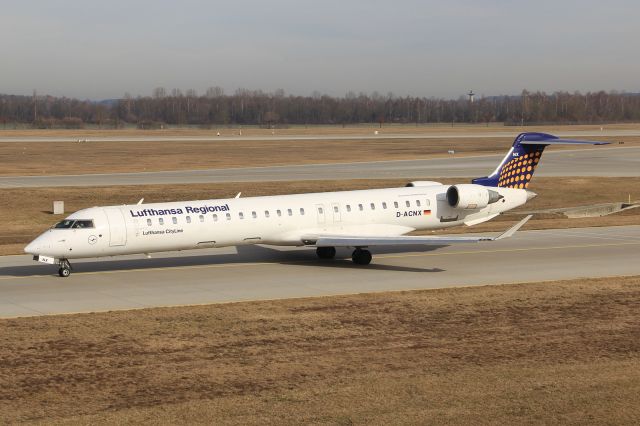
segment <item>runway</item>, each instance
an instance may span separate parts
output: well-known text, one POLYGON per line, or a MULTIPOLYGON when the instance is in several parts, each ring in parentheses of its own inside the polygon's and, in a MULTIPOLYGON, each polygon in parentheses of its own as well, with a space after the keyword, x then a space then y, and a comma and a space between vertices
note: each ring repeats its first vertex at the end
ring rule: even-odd
POLYGON ((34 316, 48 314, 117 310, 149 307, 333 295, 338 294, 479 285, 621 275, 640 275, 640 226, 518 232, 513 238, 496 242, 437 247, 373 250, 374 258, 372 265, 361 267, 353 265, 346 250, 339 251, 337 261, 318 261, 312 248, 276 249, 257 246, 184 252, 159 255, 147 260, 141 255, 99 260, 76 261, 74 274, 67 279, 57 278, 55 267, 34 263, 28 255, 0 257, 0 317, 34 316))
MULTIPOLYGON (((410 160, 302 165, 177 171, 101 174, 42 176, 16 176, 0 177, 0 188, 43 187, 132 185, 155 184, 177 184, 231 182, 280 181, 342 179, 366 179, 444 177, 458 177, 465 178, 485 176, 491 173, 503 158, 504 154, 488 155, 410 160)), ((536 176, 602 176, 621 177, 640 176, 640 147, 597 147, 592 149, 554 151, 550 149, 544 153, 544 157, 536 172, 536 176)))
MULTIPOLYGON (((0 143, 53 142, 63 142, 76 143, 80 140, 86 142, 194 142, 219 141, 242 141, 307 140, 311 141, 328 140, 418 139, 501 138, 513 138, 518 134, 518 130, 504 131, 483 131, 484 129, 474 130, 467 132, 450 131, 419 133, 393 133, 393 129, 379 129, 372 127, 368 129, 364 129, 362 134, 295 135, 279 134, 276 130, 276 134, 264 136, 251 136, 229 135, 238 129, 221 129, 221 136, 216 136, 217 130, 212 130, 210 136, 160 136, 155 132, 153 136, 83 137, 79 136, 69 137, 36 137, 32 136, 12 137, 0 137, 0 143), (374 135, 375 130, 380 132, 374 135)), ((640 136, 640 129, 604 129, 600 130, 577 130, 552 133, 560 137, 625 137, 640 136)))

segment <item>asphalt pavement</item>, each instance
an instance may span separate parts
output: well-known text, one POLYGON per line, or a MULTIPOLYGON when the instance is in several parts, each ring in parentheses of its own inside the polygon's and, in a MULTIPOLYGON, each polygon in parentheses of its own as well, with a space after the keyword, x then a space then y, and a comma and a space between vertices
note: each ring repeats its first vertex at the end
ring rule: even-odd
POLYGON ((489 243, 463 244, 452 246, 375 249, 373 263, 365 267, 353 265, 348 250, 339 250, 337 260, 319 261, 311 248, 278 248, 255 246, 158 254, 147 260, 141 255, 73 262, 75 270, 69 278, 59 278, 53 265, 36 264, 28 255, 0 257, 0 317, 35 316, 39 315, 256 300, 322 296, 341 294, 526 282, 591 277, 640 274, 640 226, 611 227, 518 232, 513 238, 489 243))

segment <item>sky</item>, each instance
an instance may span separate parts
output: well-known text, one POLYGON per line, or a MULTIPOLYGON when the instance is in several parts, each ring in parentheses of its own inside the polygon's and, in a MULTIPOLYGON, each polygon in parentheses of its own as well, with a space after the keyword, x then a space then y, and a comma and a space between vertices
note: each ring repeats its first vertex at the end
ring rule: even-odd
POLYGON ((636 0, 509 0, 384 0, 236 0, 230 1, 208 0, 109 0, 3 0, 0 15, 0 93, 25 94, 37 93, 88 99, 104 99, 151 94, 155 87, 191 89, 203 94, 208 87, 220 86, 229 94, 240 88, 271 92, 282 88, 287 94, 308 95, 317 92, 338 96, 353 92, 456 98, 472 89, 479 95, 519 94, 522 90, 571 91, 614 90, 640 92, 640 3, 636 0))

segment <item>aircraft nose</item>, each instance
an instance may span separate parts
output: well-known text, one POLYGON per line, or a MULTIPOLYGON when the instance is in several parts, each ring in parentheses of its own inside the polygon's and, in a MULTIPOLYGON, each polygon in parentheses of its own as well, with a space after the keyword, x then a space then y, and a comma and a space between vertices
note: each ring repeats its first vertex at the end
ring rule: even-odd
POLYGON ((50 248, 50 242, 47 236, 43 234, 39 236, 28 244, 24 249, 24 253, 35 255, 42 254, 43 250, 50 248))
POLYGON ((536 197, 537 197, 537 193, 534 192, 529 190, 526 190, 527 201, 528 201, 536 197))
POLYGON ((25 253, 34 255, 37 254, 37 245, 35 244, 35 240, 34 240, 25 247, 24 250, 25 253))

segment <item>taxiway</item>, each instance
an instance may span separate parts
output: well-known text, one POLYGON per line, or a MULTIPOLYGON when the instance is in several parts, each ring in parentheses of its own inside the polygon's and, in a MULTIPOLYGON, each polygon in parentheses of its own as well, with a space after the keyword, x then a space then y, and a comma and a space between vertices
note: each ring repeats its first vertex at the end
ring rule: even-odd
POLYGON ((534 231, 519 232, 513 238, 496 242, 437 247, 417 247, 401 249, 374 249, 374 262, 366 267, 355 266, 347 258, 351 252, 340 250, 335 261, 318 261, 312 248, 287 249, 256 246, 159 254, 147 260, 142 255, 96 260, 74 261, 75 273, 67 279, 57 277, 55 267, 35 263, 27 255, 0 257, 0 317, 10 317, 141 308, 149 307, 333 295, 338 294, 510 283, 607 276, 640 274, 640 226, 534 231))
MULTIPOLYGON (((457 139, 464 138, 468 139, 487 138, 513 138, 518 132, 517 130, 503 131, 484 131, 484 129, 465 131, 454 129, 450 131, 433 131, 426 133, 394 133, 393 129, 378 129, 373 127, 363 130, 362 134, 343 134, 309 135, 281 134, 277 130, 273 135, 259 136, 247 136, 235 135, 236 129, 221 129, 221 135, 217 137, 217 130, 212 130, 210 135, 196 136, 165 136, 151 131, 152 136, 92 136, 82 137, 74 136, 62 137, 48 136, 44 137, 32 136, 6 136, 0 137, 0 143, 7 142, 23 143, 28 142, 64 142, 75 143, 79 141, 88 142, 169 142, 232 141, 306 140, 310 141, 329 140, 344 140, 425 139, 457 139), (375 130, 380 130, 376 135, 375 130)), ((640 136, 640 129, 604 129, 600 130, 576 130, 556 132, 552 132, 555 136, 564 137, 587 137, 591 138, 604 137, 629 137, 640 136)))

